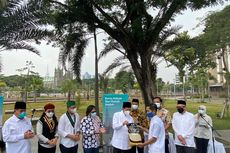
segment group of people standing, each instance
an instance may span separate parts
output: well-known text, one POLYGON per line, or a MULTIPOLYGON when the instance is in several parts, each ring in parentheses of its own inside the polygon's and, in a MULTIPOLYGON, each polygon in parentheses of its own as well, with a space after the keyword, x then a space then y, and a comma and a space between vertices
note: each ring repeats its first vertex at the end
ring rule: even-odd
POLYGON ((169 134, 168 130, 171 126, 174 132, 175 140, 173 146, 176 150, 177 153, 195 153, 197 150, 197 153, 207 153, 207 149, 209 140, 211 136, 211 131, 212 121, 211 117, 206 114, 206 107, 202 105, 198 107, 198 113, 194 115, 186 110, 186 100, 178 100, 176 106, 177 112, 174 113, 172 119, 169 111, 165 108, 164 108, 162 99, 160 97, 156 97, 153 99, 153 103, 146 107, 146 113, 137 108, 139 108, 139 103, 138 99, 133 99, 131 103, 129 102, 124 102, 123 106, 121 111, 114 114, 113 119, 112 126, 114 131, 111 143, 113 147, 113 153, 170 153, 172 149, 169 143, 169 134), (139 143, 135 146, 131 147, 129 146, 128 125, 131 123, 135 123, 139 126, 140 130, 140 134, 142 138, 142 143, 139 143))
MULTIPOLYGON (((98 147, 100 146, 99 136, 101 133, 105 133, 105 129, 102 125, 100 119, 96 113, 96 109, 94 105, 89 105, 86 110, 86 116, 81 120, 76 110, 76 106, 75 101, 67 101, 67 111, 57 121, 57 117, 55 115, 55 105, 49 103, 44 106, 44 111, 37 123, 36 128, 36 134, 38 138, 38 153, 55 153, 58 140, 58 138, 60 143, 59 145, 61 153, 77 153, 78 149, 78 143, 80 139, 80 135, 82 135, 82 144, 84 153, 99 153, 98 147)), ((30 119, 26 117, 26 103, 19 101, 15 103, 13 116, 6 121, 3 126, 3 139, 6 144, 6 153, 31 153, 31 144, 30 139, 35 136, 31 123, 30 119)))
MULTIPOLYGON (((122 110, 113 114, 112 127, 114 131, 111 143, 113 149, 113 153, 170 153, 169 136, 168 129, 172 126, 175 136, 176 153, 195 153, 195 149, 199 153, 207 153, 207 147, 211 134, 210 129, 212 124, 212 120, 206 113, 206 107, 202 105, 198 108, 198 113, 194 115, 186 110, 186 101, 182 100, 178 100, 176 106, 177 112, 174 113, 172 119, 169 111, 163 106, 163 100, 159 97, 155 97, 152 104, 146 107, 146 111, 142 111, 139 107, 139 99, 133 99, 132 102, 123 102, 122 110), (131 147, 129 144, 128 125, 131 123, 135 123, 140 130, 141 142, 136 145, 131 147)), ((36 133, 38 140, 38 153, 55 153, 58 141, 61 153, 77 153, 78 149, 78 143, 82 135, 82 145, 84 153, 99 153, 100 135, 106 132, 99 117, 97 115, 95 105, 89 105, 86 110, 86 114, 81 120, 77 112, 75 101, 67 101, 66 106, 67 110, 58 120, 55 114, 55 105, 49 103, 44 106, 44 111, 41 116, 36 125, 36 133)), ((30 119, 26 117, 26 102, 17 101, 14 106, 14 114, 3 124, 3 139, 6 144, 6 153, 31 153, 31 146, 30 139, 35 136, 30 119)))

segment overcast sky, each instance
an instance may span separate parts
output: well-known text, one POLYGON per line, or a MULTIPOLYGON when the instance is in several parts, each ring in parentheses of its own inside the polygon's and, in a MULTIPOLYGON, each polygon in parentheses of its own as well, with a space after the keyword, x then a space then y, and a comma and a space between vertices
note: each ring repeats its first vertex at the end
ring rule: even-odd
MULTIPOLYGON (((59 48, 53 48, 50 46, 48 46, 45 42, 40 45, 36 45, 37 49, 41 52, 41 57, 27 51, 22 50, 18 50, 8 51, 1 52, 1 59, 3 67, 1 73, 6 76, 20 73, 15 70, 26 66, 25 65, 27 60, 32 61, 35 67, 32 71, 38 72, 41 76, 45 76, 48 72, 50 76, 54 76, 54 71, 55 67, 58 67, 58 60, 59 48)), ((193 12, 189 10, 183 12, 183 14, 177 16, 173 25, 183 25, 182 31, 187 30, 191 36, 196 36, 202 32, 202 28, 195 28, 199 22, 199 18, 204 17, 208 12, 213 11, 221 10, 225 6, 230 4, 229 2, 221 6, 210 7, 193 12)), ((82 67, 82 74, 88 72, 94 76, 94 45, 92 39, 87 48, 86 54, 83 60, 82 67)), ((158 68, 158 77, 162 77, 164 81, 168 81, 173 82, 175 75, 178 71, 173 67, 168 68, 165 62, 161 62, 158 68)), ((99 66, 99 73, 103 72, 105 68, 109 65, 114 58, 120 54, 115 52, 105 57, 105 58, 100 61, 99 66)), ((100 51, 103 47, 103 42, 102 40, 104 36, 102 33, 98 37, 98 50, 100 51)))

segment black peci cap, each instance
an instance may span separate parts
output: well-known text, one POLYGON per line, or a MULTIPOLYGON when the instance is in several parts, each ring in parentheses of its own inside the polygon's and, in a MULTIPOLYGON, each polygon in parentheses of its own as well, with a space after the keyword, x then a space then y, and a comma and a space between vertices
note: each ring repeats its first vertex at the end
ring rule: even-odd
POLYGON ((131 103, 129 102, 123 102, 123 107, 121 108, 131 108, 131 103))
POLYGON ((177 104, 181 104, 186 105, 186 101, 184 100, 177 100, 177 104))
POLYGON ((26 103, 22 101, 16 101, 14 108, 15 109, 26 109, 26 103))

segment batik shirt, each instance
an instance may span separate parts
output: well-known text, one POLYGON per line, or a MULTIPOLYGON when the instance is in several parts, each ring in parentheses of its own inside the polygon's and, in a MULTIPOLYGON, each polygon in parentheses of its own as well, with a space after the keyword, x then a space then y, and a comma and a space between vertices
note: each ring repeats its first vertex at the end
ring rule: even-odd
MULTIPOLYGON (((148 129, 149 125, 149 123, 146 117, 146 114, 142 111, 138 110, 134 110, 130 112, 130 116, 133 118, 134 122, 135 123, 143 127, 148 129)), ((140 130, 141 137, 144 138, 144 136, 143 131, 140 130)))

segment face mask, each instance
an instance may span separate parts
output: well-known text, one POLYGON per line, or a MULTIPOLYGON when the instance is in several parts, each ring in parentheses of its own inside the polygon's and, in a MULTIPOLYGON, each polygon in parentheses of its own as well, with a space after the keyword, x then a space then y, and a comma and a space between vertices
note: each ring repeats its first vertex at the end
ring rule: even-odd
POLYGON ((148 118, 152 118, 154 115, 154 113, 152 112, 147 112, 146 115, 148 118))
POLYGON ((198 113, 202 115, 206 114, 205 113, 205 111, 203 110, 198 110, 198 113))
POLYGON ((132 105, 132 109, 135 110, 139 109, 138 108, 138 105, 132 105))
POLYGON ((52 118, 54 114, 53 112, 48 112, 50 113, 46 112, 46 116, 49 118, 52 118))
POLYGON ((91 115, 91 117, 96 117, 97 115, 97 113, 96 112, 92 112, 91 115))
POLYGON ((26 112, 21 112, 18 116, 19 119, 24 119, 25 115, 26 117, 26 112))
POLYGON ((130 111, 124 111, 125 116, 126 115, 129 115, 130 113, 130 111))
POLYGON ((161 106, 161 104, 159 103, 155 103, 157 107, 158 110, 161 106))
POLYGON ((182 114, 184 111, 184 109, 182 108, 178 108, 177 111, 182 114))
POLYGON ((74 114, 75 112, 76 114, 76 108, 72 109, 70 109, 70 112, 74 114))

